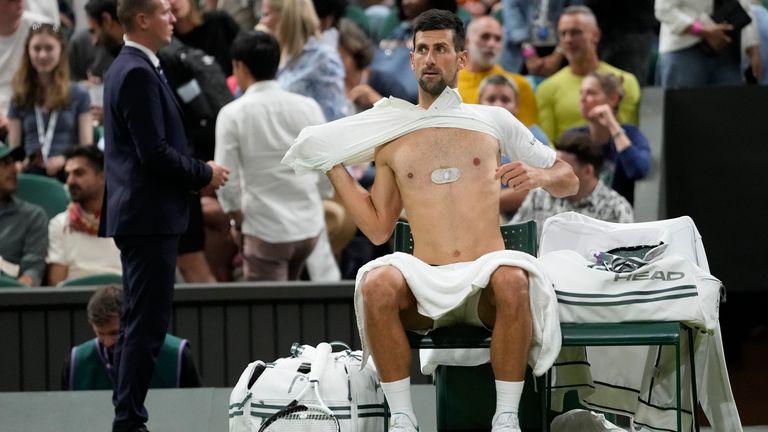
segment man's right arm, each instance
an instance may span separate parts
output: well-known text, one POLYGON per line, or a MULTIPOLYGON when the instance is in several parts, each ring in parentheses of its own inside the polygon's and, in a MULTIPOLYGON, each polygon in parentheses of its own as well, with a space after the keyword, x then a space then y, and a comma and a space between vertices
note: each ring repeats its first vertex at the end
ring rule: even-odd
POLYGON ((335 188, 342 202, 351 215, 358 228, 375 244, 382 244, 390 238, 395 223, 402 209, 402 201, 394 174, 390 167, 384 163, 377 161, 376 176, 370 192, 363 188, 347 171, 343 165, 337 165, 327 172, 327 176, 335 188))

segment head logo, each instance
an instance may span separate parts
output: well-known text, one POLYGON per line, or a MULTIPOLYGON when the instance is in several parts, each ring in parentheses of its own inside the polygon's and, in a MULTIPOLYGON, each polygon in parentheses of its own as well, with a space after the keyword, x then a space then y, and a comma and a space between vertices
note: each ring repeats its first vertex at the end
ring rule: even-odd
POLYGON ((685 277, 685 272, 676 272, 672 271, 668 272, 660 271, 655 271, 652 273, 645 271, 646 272, 630 273, 617 273, 614 277, 614 282, 623 281, 657 280, 668 281, 672 281, 681 279, 685 277))

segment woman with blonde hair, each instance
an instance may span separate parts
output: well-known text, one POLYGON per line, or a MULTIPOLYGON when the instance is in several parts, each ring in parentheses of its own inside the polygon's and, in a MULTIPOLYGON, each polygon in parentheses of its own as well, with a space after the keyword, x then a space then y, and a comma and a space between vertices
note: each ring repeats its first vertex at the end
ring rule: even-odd
POLYGON ((629 124, 620 124, 617 119, 618 108, 624 94, 623 77, 607 72, 592 72, 582 80, 579 101, 581 114, 588 121, 588 126, 575 129, 589 132, 593 142, 602 146, 605 160, 601 174, 601 178, 605 184, 610 186, 632 203, 634 198, 634 181, 645 177, 650 169, 651 160, 648 140, 638 128, 629 124))
POLYGON ((338 50, 319 41, 320 25, 312 0, 264 0, 262 4, 262 15, 258 28, 271 33, 276 37, 281 47, 281 60, 277 80, 284 89, 313 98, 321 107, 328 122, 346 116, 346 102, 344 88, 345 71, 338 50))
POLYGON ((93 140, 92 118, 90 112, 90 100, 88 92, 78 84, 70 81, 68 60, 65 41, 59 26, 45 23, 41 24, 35 23, 32 27, 26 41, 21 63, 15 73, 12 81, 13 93, 8 115, 8 145, 13 148, 23 145, 26 153, 25 171, 33 173, 63 178, 64 150, 73 145, 91 145, 93 140))

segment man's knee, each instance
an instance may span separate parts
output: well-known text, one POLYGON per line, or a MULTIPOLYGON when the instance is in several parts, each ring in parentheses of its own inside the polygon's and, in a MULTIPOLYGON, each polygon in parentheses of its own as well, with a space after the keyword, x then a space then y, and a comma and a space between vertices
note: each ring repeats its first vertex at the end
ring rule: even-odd
POLYGON ((503 266, 498 268, 491 278, 491 283, 494 295, 494 300, 496 304, 505 304, 513 306, 518 305, 528 305, 529 301, 529 293, 528 276, 526 271, 517 267, 503 266))
POLYGON ((405 281, 400 271, 393 267, 380 267, 370 271, 365 277, 365 279, 361 287, 363 300, 366 307, 379 306, 400 306, 401 301, 405 287, 405 281))

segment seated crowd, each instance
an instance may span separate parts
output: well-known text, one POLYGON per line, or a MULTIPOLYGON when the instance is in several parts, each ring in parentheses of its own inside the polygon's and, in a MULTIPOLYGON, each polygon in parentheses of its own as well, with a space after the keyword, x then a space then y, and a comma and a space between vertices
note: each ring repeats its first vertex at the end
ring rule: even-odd
MULTIPOLYGON (((189 228, 179 245, 178 280, 205 283, 239 280, 353 279, 360 265, 389 251, 366 240, 345 212, 327 179, 312 174, 300 178, 279 162, 303 127, 328 122, 368 109, 382 97, 395 96, 415 103, 417 91, 410 57, 415 17, 431 8, 452 10, 466 23, 468 61, 457 77, 457 89, 464 102, 502 106, 516 116, 545 145, 552 145, 582 181, 577 195, 554 199, 541 189, 525 192, 502 189, 499 204, 507 223, 534 219, 540 226, 547 217, 562 211, 574 211, 617 223, 633 221, 634 183, 648 175, 652 165, 649 142, 637 126, 641 85, 690 86, 764 80, 756 28, 765 26, 763 6, 755 4, 751 11, 757 19, 735 39, 729 26, 679 12, 673 1, 639 2, 633 6, 641 24, 621 29, 631 12, 621 12, 601 1, 559 2, 542 11, 521 0, 440 0, 352 2, 345 0, 262 0, 260 10, 244 10, 239 2, 223 0, 177 0, 172 2, 175 41, 157 54, 186 117, 190 145, 196 158, 216 161, 232 168, 232 181, 219 191, 205 190, 192 196, 189 228), (660 21, 658 81, 654 81, 652 46, 660 21), (272 39, 280 43, 273 59, 269 45, 272 39), (269 40, 250 30, 254 27, 275 37, 269 40), (703 55, 699 42, 716 54, 703 55), (704 74, 688 74, 691 65, 704 74), (637 43, 618 43, 629 38, 637 43)), ((121 274, 120 257, 112 239, 98 238, 97 233, 104 196, 102 101, 103 77, 123 44, 123 31, 117 12, 117 0, 89 0, 85 6, 88 24, 76 26, 70 10, 41 16, 20 0, 0 0, 0 139, 0 272, 27 286, 55 286, 67 280, 95 274, 121 274), (64 183, 72 200, 64 211, 50 218, 38 207, 17 198, 18 174, 48 176, 64 183)), ((346 167, 364 187, 370 187, 374 165, 346 167)))

